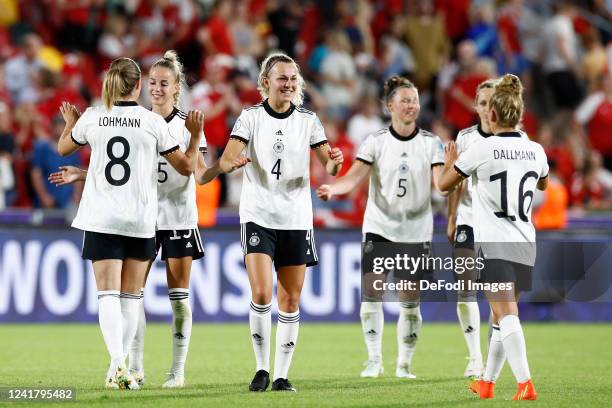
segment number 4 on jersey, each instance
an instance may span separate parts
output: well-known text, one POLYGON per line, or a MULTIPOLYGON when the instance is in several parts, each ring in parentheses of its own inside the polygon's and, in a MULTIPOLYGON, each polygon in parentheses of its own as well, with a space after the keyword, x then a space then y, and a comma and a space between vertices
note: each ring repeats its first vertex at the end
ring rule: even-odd
POLYGON ((281 159, 279 158, 274 165, 270 173, 276 175, 276 179, 279 180, 281 175, 282 174, 280 169, 281 163, 281 159))

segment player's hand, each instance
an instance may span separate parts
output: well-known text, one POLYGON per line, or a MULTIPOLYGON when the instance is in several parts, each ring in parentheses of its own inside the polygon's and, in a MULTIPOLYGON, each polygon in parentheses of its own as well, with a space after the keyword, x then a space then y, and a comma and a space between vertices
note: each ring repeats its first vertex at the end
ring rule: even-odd
POLYGON ((339 165, 343 164, 344 160, 343 154, 341 150, 339 148, 335 147, 327 151, 330 158, 334 163, 335 165, 339 165))
POLYGON ((197 110, 192 110, 188 112, 187 117, 185 121, 185 126, 192 136, 195 134, 200 135, 203 127, 204 119, 204 115, 201 111, 197 110))
POLYGON ((333 195, 332 191, 331 190, 331 186, 326 184, 322 184, 316 191, 317 197, 323 201, 327 201, 331 199, 333 195))
POLYGON ((450 165, 454 164, 458 157, 457 146, 456 148, 456 143, 452 141, 451 141, 445 146, 444 151, 445 166, 446 165, 450 165))
POLYGON ((246 166, 250 161, 251 163, 251 159, 246 156, 242 155, 232 161, 231 165, 232 165, 231 169, 229 171, 230 173, 240 168, 246 166))
POLYGON ((452 244, 453 244, 456 230, 456 218, 452 217, 448 219, 447 228, 447 232, 446 230, 448 241, 452 244))
POLYGON ((63 101, 60 107, 60 112, 62 116, 65 121, 67 126, 74 126, 79 118, 80 118, 81 114, 75 106, 70 103, 63 101))
POLYGON ((59 166, 60 171, 52 173, 48 176, 48 181, 57 186, 71 184, 77 181, 82 180, 82 171, 76 167, 70 166, 59 166))

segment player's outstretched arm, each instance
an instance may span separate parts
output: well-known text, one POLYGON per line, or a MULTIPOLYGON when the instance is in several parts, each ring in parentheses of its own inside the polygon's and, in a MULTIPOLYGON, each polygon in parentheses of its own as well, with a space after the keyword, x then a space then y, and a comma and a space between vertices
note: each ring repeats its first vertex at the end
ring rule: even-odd
POLYGON ((333 148, 327 143, 315 149, 315 153, 317 157, 322 164, 325 168, 327 173, 333 176, 337 175, 341 169, 344 161, 343 155, 341 150, 337 147, 333 148))
POLYGON ((78 168, 73 166, 59 166, 60 171, 52 173, 48 176, 48 181, 57 186, 72 184, 78 181, 85 181, 87 175, 87 171, 78 168))
POLYGON ((187 118, 185 122, 185 126, 191 135, 187 149, 184 153, 178 150, 171 152, 164 156, 169 163, 183 176, 188 176, 195 171, 199 154, 198 149, 202 132, 201 131, 204 120, 204 116, 202 112, 195 110, 188 113, 187 118))
POLYGON ((454 142, 449 142, 445 147, 445 155, 444 153, 445 162, 443 167, 437 184, 440 191, 451 191, 465 178, 455 170, 454 166, 458 156, 456 145, 454 142))
POLYGON ((333 195, 340 195, 345 194, 351 191, 370 173, 371 165, 362 162, 357 159, 345 175, 337 179, 334 183, 329 185, 325 184, 320 186, 317 190, 317 196, 322 200, 327 201, 333 197, 333 195))
POLYGON ((245 147, 244 143, 236 139, 230 138, 221 157, 213 166, 208 168, 195 179, 200 184, 206 184, 212 180, 220 174, 229 173, 248 164, 251 160, 247 157, 242 155, 241 154, 245 147))
POLYGON ((66 156, 78 150, 81 146, 74 142, 71 136, 72 131, 81 114, 75 106, 67 102, 61 102, 60 111, 65 121, 65 126, 58 142, 58 153, 62 156, 66 156))

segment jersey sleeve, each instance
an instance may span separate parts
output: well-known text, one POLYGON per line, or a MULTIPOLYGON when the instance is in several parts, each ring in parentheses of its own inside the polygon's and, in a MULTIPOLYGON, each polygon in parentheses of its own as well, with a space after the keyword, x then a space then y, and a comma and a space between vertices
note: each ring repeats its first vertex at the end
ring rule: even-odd
POLYGON ((157 148, 160 155, 166 155, 175 151, 179 149, 179 144, 170 132, 170 128, 164 119, 160 116, 156 115, 154 126, 155 126, 155 132, 157 140, 157 148))
POLYGON ((431 166, 433 167, 439 165, 444 165, 444 147, 441 140, 438 136, 433 136, 430 150, 431 166))
POLYGON ((327 139, 325 133, 324 128, 320 120, 316 114, 314 116, 314 121, 311 134, 309 143, 310 143, 311 148, 315 149, 327 143, 327 139))
POLYGON ((456 162, 455 161, 454 169, 462 176, 467 178, 473 174, 481 164, 480 151, 479 147, 482 143, 474 143, 469 146, 467 150, 460 154, 456 162))
POLYGON ((363 141, 359 148, 356 156, 356 160, 358 160, 366 164, 371 165, 375 162, 375 139, 373 135, 370 135, 363 141))
POLYGON ((72 141, 76 144, 80 146, 84 146, 88 143, 87 136, 87 132, 89 119, 91 115, 91 111, 89 107, 86 110, 77 121, 73 129, 72 130, 71 135, 72 141))
POLYGON ((251 138, 253 129, 252 123, 251 116, 247 110, 243 110, 238 118, 235 123, 230 134, 230 138, 232 138, 241 141, 246 144, 248 144, 251 138))
POLYGON ((549 171, 549 166, 547 156, 542 146, 540 145, 539 144, 540 149, 540 153, 542 164, 542 169, 539 175, 539 178, 542 179, 548 177, 549 171))

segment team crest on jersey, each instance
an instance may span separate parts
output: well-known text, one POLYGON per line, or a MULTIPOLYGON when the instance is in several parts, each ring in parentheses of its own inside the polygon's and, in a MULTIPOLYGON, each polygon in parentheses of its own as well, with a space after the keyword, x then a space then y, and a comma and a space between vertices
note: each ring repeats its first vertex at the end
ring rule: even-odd
POLYGON ((401 163, 399 167, 399 173, 402 174, 407 174, 409 170, 409 168, 407 164, 405 163, 401 163))
POLYGON ((284 150, 284 145, 281 140, 277 140, 275 144, 274 142, 273 148, 274 152, 278 154, 282 153, 284 150))
POLYGON ((465 231, 461 231, 457 236, 456 240, 458 241, 456 242, 462 243, 466 241, 467 237, 467 235, 465 231))
POLYGON ((240 129, 241 125, 241 120, 239 119, 237 119, 235 123, 233 128, 233 132, 234 132, 240 129))
POLYGON ((257 246, 260 242, 260 238, 255 234, 251 236, 249 240, 249 245, 253 246, 257 246))

